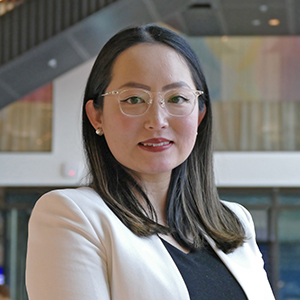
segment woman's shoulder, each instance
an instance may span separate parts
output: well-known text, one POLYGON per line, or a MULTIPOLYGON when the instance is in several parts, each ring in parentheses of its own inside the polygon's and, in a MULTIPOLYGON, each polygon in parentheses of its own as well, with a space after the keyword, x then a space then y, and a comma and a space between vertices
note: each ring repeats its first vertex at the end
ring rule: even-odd
POLYGON ((98 219, 100 215, 101 216, 113 217, 115 216, 105 203, 101 197, 92 188, 86 187, 82 187, 78 188, 74 188, 62 189, 53 190, 41 196, 35 205, 33 210, 33 214, 38 212, 46 214, 52 214, 59 215, 68 217, 67 215, 88 216, 89 219, 93 217, 93 216, 98 219))
POLYGON ((40 205, 41 203, 45 203, 49 204, 54 203, 65 201, 67 202, 71 202, 80 206, 83 204, 86 205, 87 203, 92 204, 98 205, 100 206, 105 204, 101 197, 91 188, 89 187, 81 187, 77 188, 74 188, 58 189, 50 191, 41 196, 37 202, 36 205, 40 205))
POLYGON ((85 237, 93 242, 100 249, 105 249, 99 244, 104 245, 108 240, 113 228, 117 228, 118 232, 126 230, 125 226, 109 208, 98 194, 92 189, 88 187, 79 187, 81 188, 53 190, 45 194, 38 200, 33 209, 29 222, 29 227, 31 232, 41 231, 42 232, 57 232, 63 234, 67 232, 71 235, 75 233, 85 237))
POLYGON ((246 232, 246 235, 251 235, 255 234, 254 231, 255 233, 254 225, 252 217, 250 213, 245 207, 240 204, 235 202, 231 202, 223 200, 221 200, 222 204, 223 204, 227 207, 235 214, 242 224, 246 232))
POLYGON ((247 218, 248 220, 249 216, 251 219, 251 216, 248 210, 242 205, 236 202, 232 202, 224 200, 221 200, 222 204, 224 204, 226 206, 238 216, 242 218, 247 218))

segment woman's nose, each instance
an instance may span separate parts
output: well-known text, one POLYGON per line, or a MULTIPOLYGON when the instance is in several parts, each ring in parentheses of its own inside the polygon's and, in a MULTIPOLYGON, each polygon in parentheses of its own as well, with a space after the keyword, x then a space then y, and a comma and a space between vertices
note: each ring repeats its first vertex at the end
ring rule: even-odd
POLYGON ((169 116, 164 104, 163 99, 162 101, 161 96, 157 95, 153 101, 148 111, 145 116, 146 117, 145 124, 146 128, 148 129, 155 130, 159 130, 167 128, 169 124, 168 123, 168 116, 169 116))

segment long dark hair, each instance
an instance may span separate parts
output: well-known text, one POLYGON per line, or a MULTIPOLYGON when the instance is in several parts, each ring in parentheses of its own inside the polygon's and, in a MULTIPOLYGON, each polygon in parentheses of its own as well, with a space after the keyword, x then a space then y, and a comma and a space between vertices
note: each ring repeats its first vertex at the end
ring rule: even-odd
POLYGON ((166 234, 170 233, 178 243, 191 249, 198 249, 204 244, 204 232, 212 238, 220 249, 227 253, 243 244, 245 237, 245 232, 239 220, 219 199, 214 180, 212 160, 212 113, 210 99, 206 81, 197 58, 193 51, 183 38, 172 31, 155 25, 147 25, 125 29, 118 33, 110 39, 102 49, 97 58, 90 74, 85 91, 83 109, 83 137, 86 155, 91 177, 90 185, 103 199, 110 208, 127 227, 138 236, 148 236, 160 233, 166 234), (132 175, 130 171, 116 160, 110 151, 104 136, 98 136, 89 121, 85 109, 85 104, 90 100, 94 100, 94 107, 101 110, 103 106, 103 94, 111 80, 113 65, 120 53, 129 48, 140 43, 163 44, 172 48, 184 58, 190 69, 196 88, 205 92, 199 99, 199 109, 202 110, 205 104, 206 114, 198 128, 198 133, 195 145, 188 159, 173 170, 167 195, 166 216, 167 227, 157 223, 155 211, 142 187, 132 175), (144 200, 147 205, 147 209, 138 201, 137 195, 144 200))

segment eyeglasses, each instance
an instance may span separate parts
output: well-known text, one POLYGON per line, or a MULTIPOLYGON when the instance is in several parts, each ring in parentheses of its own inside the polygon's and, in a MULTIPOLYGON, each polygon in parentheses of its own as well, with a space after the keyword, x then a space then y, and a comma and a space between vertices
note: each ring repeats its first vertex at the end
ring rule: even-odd
POLYGON ((134 88, 126 89, 118 91, 113 91, 100 95, 103 96, 116 95, 119 105, 121 111, 124 115, 131 116, 140 116, 146 113, 153 102, 153 95, 155 94, 160 95, 159 103, 162 108, 165 108, 168 113, 173 116, 179 117, 188 116, 193 110, 197 101, 197 98, 205 92, 201 91, 188 89, 190 88, 179 87, 179 88, 168 90, 164 92, 152 92, 138 88, 134 88))

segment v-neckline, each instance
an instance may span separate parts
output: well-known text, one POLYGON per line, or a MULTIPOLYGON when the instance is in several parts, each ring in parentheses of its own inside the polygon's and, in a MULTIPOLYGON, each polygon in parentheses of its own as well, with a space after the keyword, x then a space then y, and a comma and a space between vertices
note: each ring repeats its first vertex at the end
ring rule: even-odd
POLYGON ((162 242, 165 246, 166 247, 170 247, 176 251, 182 254, 182 255, 186 255, 187 256, 195 252, 191 250, 188 252, 186 252, 178 248, 167 241, 161 237, 159 237, 162 242))

